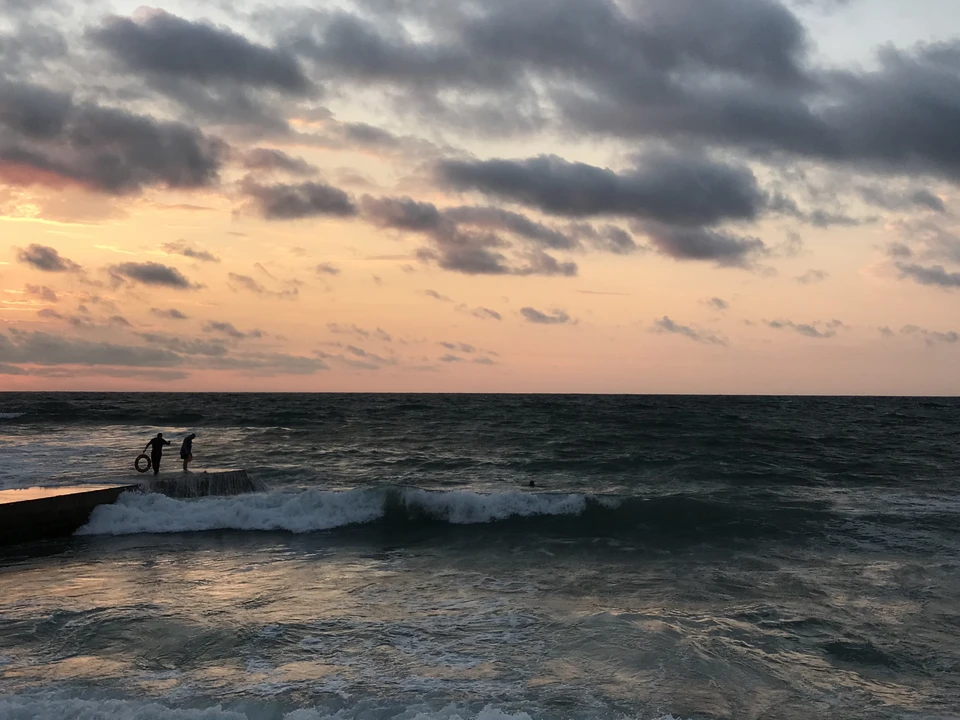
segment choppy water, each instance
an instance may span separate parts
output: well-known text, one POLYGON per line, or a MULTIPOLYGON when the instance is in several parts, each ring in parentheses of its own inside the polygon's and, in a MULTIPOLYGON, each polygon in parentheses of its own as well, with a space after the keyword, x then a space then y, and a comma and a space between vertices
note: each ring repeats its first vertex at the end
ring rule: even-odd
POLYGON ((960 718, 960 400, 941 399, 699 398, 669 397, 0 394, 0 487, 130 479, 133 459, 157 430, 173 440, 163 471, 176 472, 176 442, 195 431, 196 468, 240 464, 271 488, 265 494, 193 500, 134 494, 98 511, 74 539, 0 549, 0 719, 309 720, 333 715, 342 720, 516 720, 661 718, 960 718))

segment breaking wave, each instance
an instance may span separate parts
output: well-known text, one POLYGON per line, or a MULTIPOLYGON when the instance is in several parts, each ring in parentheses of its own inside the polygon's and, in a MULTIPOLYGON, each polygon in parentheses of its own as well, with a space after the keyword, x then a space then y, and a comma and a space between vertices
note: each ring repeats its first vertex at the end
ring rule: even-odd
POLYGON ((457 526, 511 523, 515 526, 582 536, 619 536, 652 535, 688 539, 692 536, 727 537, 753 537, 811 532, 831 515, 823 509, 809 504, 746 505, 741 502, 680 495, 653 498, 513 491, 496 493, 390 488, 337 491, 276 492, 183 500, 150 493, 126 493, 115 504, 97 507, 78 535, 113 535, 192 532, 219 530, 309 532, 328 531, 343 527, 371 525, 395 532, 432 526, 457 526))

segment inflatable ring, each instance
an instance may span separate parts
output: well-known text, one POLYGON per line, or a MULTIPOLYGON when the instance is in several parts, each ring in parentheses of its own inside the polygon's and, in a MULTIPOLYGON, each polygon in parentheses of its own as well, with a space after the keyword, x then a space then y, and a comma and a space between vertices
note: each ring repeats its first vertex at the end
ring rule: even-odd
POLYGON ((152 464, 151 459, 148 455, 144 454, 140 454, 136 459, 134 465, 135 469, 140 473, 144 473, 151 469, 152 464), (141 466, 141 460, 145 461, 145 465, 141 466))

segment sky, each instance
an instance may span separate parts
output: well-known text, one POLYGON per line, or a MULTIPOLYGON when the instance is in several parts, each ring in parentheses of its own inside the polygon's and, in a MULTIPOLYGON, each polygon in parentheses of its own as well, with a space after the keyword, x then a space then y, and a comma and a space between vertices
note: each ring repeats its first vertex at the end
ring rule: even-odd
POLYGON ((0 0, 0 390, 490 392, 958 395, 960 387, 960 8, 954 0, 358 0, 351 2, 174 2, 152 7, 127 1, 0 0))

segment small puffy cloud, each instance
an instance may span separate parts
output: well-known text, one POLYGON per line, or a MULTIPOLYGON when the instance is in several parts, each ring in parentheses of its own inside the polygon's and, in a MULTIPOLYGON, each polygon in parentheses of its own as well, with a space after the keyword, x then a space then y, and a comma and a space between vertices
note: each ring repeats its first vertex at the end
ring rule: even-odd
POLYGON ((25 285, 25 292, 29 295, 38 298, 47 302, 57 303, 59 299, 55 291, 47 286, 31 285, 25 285))
POLYGON ((454 301, 447 296, 443 295, 436 291, 431 289, 427 289, 423 291, 422 290, 422 294, 435 300, 446 303, 451 303, 454 301))
POLYGON ((677 323, 667 316, 654 321, 652 331, 657 333, 676 334, 699 343, 723 346, 727 345, 726 341, 710 332, 702 330, 697 330, 689 326, 682 325, 677 323))
POLYGON ((801 275, 794 278, 800 284, 808 285, 821 282, 828 277, 828 273, 824 271, 815 269, 810 269, 801 275))
POLYGON ((264 172, 281 171, 296 175, 311 175, 317 173, 317 168, 299 157, 294 157, 278 149, 260 148, 254 148, 242 154, 241 163, 245 169, 253 171, 264 172))
POLYGON ((60 313, 50 308, 45 308, 38 311, 37 316, 46 319, 64 319, 64 316, 60 313))
POLYGON ((960 342, 960 334, 955 331, 951 331, 943 332, 930 330, 916 325, 907 325, 900 329, 901 334, 909 336, 922 337, 928 346, 933 346, 939 344, 943 344, 954 345, 960 342))
POLYGON ((726 301, 718 297, 714 297, 705 301, 705 304, 717 310, 722 311, 729 309, 729 303, 726 301))
POLYGON ((198 248, 192 246, 183 241, 177 241, 175 242, 168 242, 163 244, 162 248, 166 253, 179 255, 204 262, 220 263, 220 259, 208 251, 198 248))
POLYGON ((536 324, 556 325, 573 324, 576 322, 563 310, 557 309, 549 313, 545 313, 531 307, 523 307, 520 311, 521 315, 529 322, 536 324))
POLYGON ((213 333, 220 333, 237 340, 251 338, 258 338, 263 337, 263 331, 256 329, 247 332, 243 332, 239 330, 232 324, 228 322, 216 321, 208 321, 203 328, 204 332, 213 333))
POLYGON ((473 354, 477 351, 475 347, 469 344, 460 342, 452 342, 442 341, 437 344, 447 349, 455 352, 459 352, 467 354, 473 354))
POLYGON ((221 340, 194 339, 161 333, 141 332, 139 336, 152 345, 159 346, 183 355, 194 356, 219 357, 227 355, 229 351, 226 345, 221 340))
POLYGON ((24 263, 44 272, 77 272, 81 270, 80 265, 60 255, 58 251, 54 248, 37 244, 30 244, 26 249, 18 249, 17 258, 19 262, 24 263))
POLYGON ((442 362, 450 364, 464 362, 464 358, 450 354, 446 354, 437 359, 439 359, 442 362))
POLYGON ((846 328, 846 325, 840 321, 835 319, 825 323, 818 322, 810 323, 797 323, 787 320, 783 320, 763 321, 767 326, 773 329, 782 330, 790 330, 804 336, 817 339, 828 339, 836 336, 838 329, 846 328))
POLYGON ((194 289, 201 287, 192 283, 176 268, 159 263, 150 261, 142 263, 129 262, 111 266, 108 270, 116 277, 124 278, 147 285, 167 287, 177 289, 194 289))
POLYGON ((941 265, 925 266, 913 263, 898 262, 894 264, 903 278, 911 279, 919 284, 947 289, 953 289, 960 288, 960 272, 952 272, 947 270, 941 265))
POLYGON ((320 275, 330 275, 335 276, 340 274, 341 270, 336 266, 331 263, 326 262, 318 264, 315 268, 315 271, 320 275))
POLYGON ((457 310, 470 315, 478 319, 485 320, 489 320, 502 321, 502 314, 490 308, 480 307, 471 308, 463 304, 457 306, 457 310))
MULTIPOLYGON (((280 291, 272 291, 265 287, 252 277, 232 272, 229 272, 228 276, 232 289, 236 290, 237 287, 255 294, 262 295, 267 295, 291 299, 296 299, 299 295, 299 290, 295 285, 280 291)), ((265 273, 271 277, 269 273, 265 273)))
POLYGON ((155 316, 167 319, 180 320, 184 320, 188 319, 188 316, 179 310, 172 308, 165 309, 155 308, 151 308, 150 312, 155 316))
POLYGON ((242 190, 252 201, 257 212, 264 218, 270 220, 291 220, 322 216, 343 217, 351 217, 357 215, 357 208, 348 194, 340 189, 320 182, 305 182, 297 184, 277 184, 267 185, 259 183, 248 177, 242 184, 242 190))

